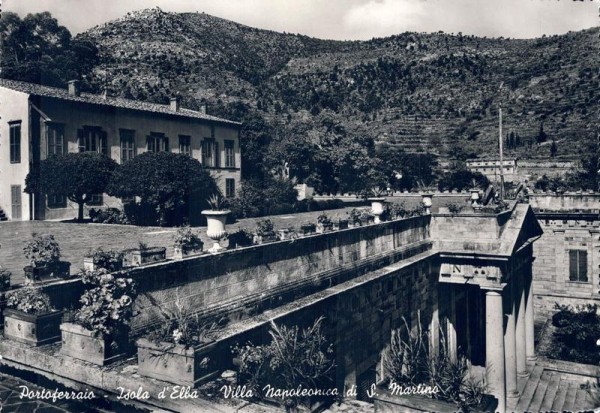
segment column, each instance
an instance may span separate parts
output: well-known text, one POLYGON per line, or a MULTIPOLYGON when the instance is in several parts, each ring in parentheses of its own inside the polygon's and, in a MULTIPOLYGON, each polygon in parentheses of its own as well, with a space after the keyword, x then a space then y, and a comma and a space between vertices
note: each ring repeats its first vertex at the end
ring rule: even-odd
POLYGON ((525 278, 527 278, 527 273, 521 270, 515 275, 519 278, 515 278, 515 296, 517 313, 516 330, 516 344, 517 366, 517 374, 522 377, 528 376, 526 354, 526 315, 525 278))
POLYGON ((534 342, 535 338, 534 331, 534 313, 533 290, 531 264, 529 262, 527 270, 525 273, 526 277, 524 281, 525 287, 526 304, 525 305, 526 310, 525 313, 525 335, 526 341, 525 352, 528 361, 533 362, 538 359, 535 353, 535 346, 534 342))
POLYGON ((503 329, 503 306, 501 292, 491 290, 486 292, 486 380, 488 385, 489 392, 498 399, 498 406, 497 411, 503 413, 506 407, 505 372, 503 329))
POLYGON ((503 292, 504 308, 507 321, 504 333, 504 357, 506 381, 506 395, 510 398, 515 398, 519 396, 517 382, 516 328, 515 323, 515 315, 516 305, 513 292, 514 286, 511 281, 505 288, 503 292))
POLYGON ((458 352, 457 349, 457 343, 456 320, 456 286, 452 285, 449 291, 450 301, 448 307, 447 330, 446 328, 447 335, 446 339, 447 341, 447 346, 449 354, 451 360, 456 361, 458 352))

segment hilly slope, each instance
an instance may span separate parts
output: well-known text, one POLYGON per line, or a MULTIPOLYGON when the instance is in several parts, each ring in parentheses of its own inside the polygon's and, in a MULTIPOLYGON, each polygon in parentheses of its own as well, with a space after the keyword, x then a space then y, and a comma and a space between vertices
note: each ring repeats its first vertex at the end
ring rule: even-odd
POLYGON ((367 41, 331 41, 257 29, 201 13, 166 13, 157 8, 128 14, 120 19, 93 28, 77 37, 94 43, 100 51, 100 62, 94 69, 94 84, 97 89, 107 87, 110 93, 134 98, 163 102, 176 92, 183 96, 185 105, 193 108, 206 103, 210 113, 241 119, 262 118, 270 125, 269 133, 305 135, 316 141, 334 125, 344 135, 373 138, 376 143, 394 146, 410 151, 432 151, 445 157, 492 156, 496 153, 498 104, 502 98, 505 131, 519 135, 519 145, 508 150, 508 156, 531 157, 548 157, 551 140, 556 140, 559 157, 577 157, 584 144, 595 140, 600 120, 600 73, 599 28, 532 40, 492 39, 458 35, 406 33, 395 36, 367 41), (547 142, 535 143, 541 124, 547 137, 547 142), (505 84, 500 95, 498 89, 501 81, 505 84))

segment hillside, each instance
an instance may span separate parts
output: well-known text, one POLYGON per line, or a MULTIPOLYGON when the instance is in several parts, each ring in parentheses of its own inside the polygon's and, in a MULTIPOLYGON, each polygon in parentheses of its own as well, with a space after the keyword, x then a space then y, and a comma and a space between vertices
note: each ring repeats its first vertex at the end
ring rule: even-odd
POLYGON ((93 28, 77 37, 95 43, 100 52, 100 62, 94 69, 94 83, 97 89, 108 87, 110 93, 141 99, 165 102, 175 92, 182 94, 186 106, 195 107, 206 102, 209 112, 243 119, 249 112, 267 120, 278 133, 301 133, 316 140, 332 123, 346 135, 371 137, 379 144, 385 143, 412 151, 433 151, 447 158, 475 154, 482 156, 495 154, 497 144, 498 86, 503 82, 504 131, 519 134, 520 146, 508 150, 508 156, 548 157, 551 139, 557 141, 558 157, 575 157, 584 143, 595 139, 599 122, 600 78, 599 28, 532 40, 494 39, 440 33, 430 34, 407 33, 368 41, 331 41, 256 29, 201 13, 166 13, 157 8, 128 14, 120 19, 93 28), (542 124, 549 141, 538 145, 535 141, 542 124))

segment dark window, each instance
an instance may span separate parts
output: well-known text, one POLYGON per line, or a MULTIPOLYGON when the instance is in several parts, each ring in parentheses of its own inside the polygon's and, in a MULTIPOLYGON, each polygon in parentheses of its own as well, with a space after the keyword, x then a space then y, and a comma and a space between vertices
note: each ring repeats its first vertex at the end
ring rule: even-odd
POLYGON ((191 156, 192 155, 191 148, 191 136, 181 135, 179 137, 179 153, 191 156))
POLYGON ((90 200, 85 203, 88 205, 95 206, 99 206, 103 205, 103 195, 101 194, 92 194, 90 200))
POLYGON ((581 250, 569 250, 569 277, 570 281, 588 282, 587 271, 587 251, 581 250))
POLYGON ((108 156, 108 149, 107 134, 101 128, 97 127, 86 127, 78 130, 78 140, 79 152, 97 152, 108 156))
POLYGON ((226 140, 224 141, 225 153, 225 167, 231 167, 231 168, 235 167, 235 158, 234 145, 234 141, 232 140, 226 140))
POLYGON ((15 123, 10 123, 10 140, 9 144, 10 148, 10 163, 21 163, 21 122, 17 122, 15 123))
POLYGON ((202 162, 203 166, 208 167, 218 167, 218 152, 217 143, 211 138, 205 138, 202 143, 202 162))
POLYGON ((147 138, 147 150, 150 152, 169 152, 169 144, 168 137, 161 133, 156 133, 152 132, 147 138))
POLYGON ((121 160, 121 164, 131 159, 135 156, 135 131, 131 130, 121 129, 120 132, 120 138, 121 160))
POLYGON ((232 178, 228 178, 225 180, 226 188, 225 195, 227 198, 231 198, 235 197, 235 180, 232 178))
POLYGON ((48 156, 55 155, 60 155, 65 153, 64 128, 64 126, 60 124, 47 124, 46 130, 47 136, 48 156))
POLYGON ((47 198, 47 204, 48 208, 65 208, 67 205, 67 200, 66 196, 62 195, 48 195, 47 198))

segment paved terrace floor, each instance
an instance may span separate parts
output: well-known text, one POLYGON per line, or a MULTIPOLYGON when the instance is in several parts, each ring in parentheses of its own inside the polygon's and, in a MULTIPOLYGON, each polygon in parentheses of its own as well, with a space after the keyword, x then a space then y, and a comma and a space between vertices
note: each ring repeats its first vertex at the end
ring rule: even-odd
MULTIPOLYGON (((0 223, 0 265, 12 272, 11 284, 23 282, 23 267, 28 264, 23 254, 23 249, 34 233, 45 235, 50 234, 54 235, 61 248, 62 259, 71 262, 71 273, 77 273, 83 266, 83 258, 89 250, 97 248, 120 250, 137 247, 140 241, 145 243, 149 246, 167 246, 167 256, 173 255, 172 240, 177 229, 170 227, 144 227, 129 225, 123 225, 43 221, 9 221, 0 223)), ((332 218, 343 217, 353 208, 344 208, 335 210, 319 211, 289 215, 279 215, 267 217, 273 221, 275 229, 293 227, 298 228, 303 222, 314 223, 320 214, 325 213, 332 218)), ((242 228, 253 231, 257 221, 264 218, 250 218, 240 220, 234 224, 227 226, 229 232, 242 228)), ((195 227, 205 244, 204 249, 210 248, 214 242, 206 236, 206 227, 195 227)), ((227 240, 222 245, 227 246, 227 240)))

